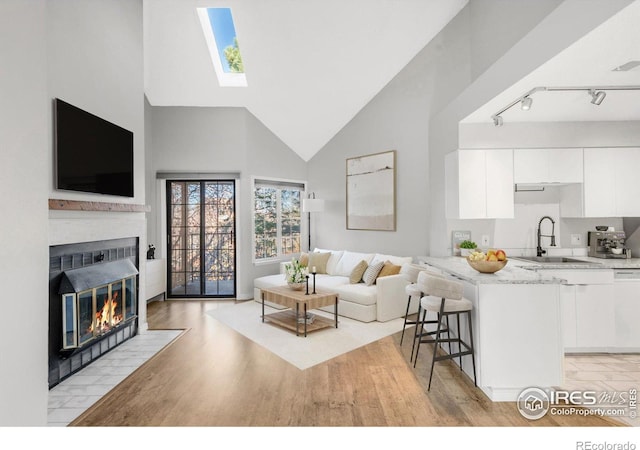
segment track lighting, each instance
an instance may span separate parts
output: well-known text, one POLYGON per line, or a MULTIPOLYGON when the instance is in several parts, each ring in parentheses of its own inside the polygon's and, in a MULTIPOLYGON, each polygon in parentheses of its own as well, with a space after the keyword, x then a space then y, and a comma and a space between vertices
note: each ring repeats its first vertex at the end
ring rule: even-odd
POLYGON ((600 105, 606 96, 606 92, 605 92, 601 90, 596 92, 594 89, 592 89, 588 91, 592 98, 591 103, 596 105, 600 105))
POLYGON ((606 91, 615 90, 629 91, 636 90, 640 90, 640 86, 630 85, 632 86, 605 86, 549 87, 539 86, 530 90, 491 116, 495 126, 503 126, 503 120, 501 115, 520 102, 521 110, 530 110, 533 100, 531 96, 538 91, 587 91, 591 98, 591 104, 600 105, 606 96, 606 91))

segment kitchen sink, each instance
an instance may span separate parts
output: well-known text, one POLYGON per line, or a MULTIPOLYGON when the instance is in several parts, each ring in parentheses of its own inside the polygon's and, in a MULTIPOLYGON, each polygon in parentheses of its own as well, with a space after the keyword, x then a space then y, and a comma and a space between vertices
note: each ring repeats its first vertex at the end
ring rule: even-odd
POLYGON ((543 263, 568 263, 575 264, 573 263, 594 264, 591 262, 567 257, 563 257, 559 256, 557 257, 551 256, 533 256, 531 257, 513 257, 512 259, 534 262, 543 263))

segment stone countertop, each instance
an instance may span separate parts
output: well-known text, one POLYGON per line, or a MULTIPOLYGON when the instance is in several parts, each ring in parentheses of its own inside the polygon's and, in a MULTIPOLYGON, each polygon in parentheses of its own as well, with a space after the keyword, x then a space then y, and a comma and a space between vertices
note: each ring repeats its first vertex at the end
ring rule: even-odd
MULTIPOLYGON (((535 270, 526 269, 518 264, 512 264, 514 260, 510 260, 503 269, 493 274, 489 274, 481 273, 472 268, 463 257, 452 256, 450 257, 418 257, 419 261, 441 270, 459 279, 475 284, 562 284, 563 280, 554 277, 535 270)), ((517 261, 525 263, 524 261, 517 261)))
POLYGON ((573 256, 571 257, 588 263, 540 263, 510 258, 505 268, 493 274, 486 274, 478 272, 469 266, 465 258, 456 256, 444 257, 434 257, 420 256, 417 261, 434 267, 462 280, 475 284, 563 284, 564 280, 545 274, 544 270, 571 269, 640 269, 640 258, 623 259, 619 258, 609 258, 579 257, 573 256))

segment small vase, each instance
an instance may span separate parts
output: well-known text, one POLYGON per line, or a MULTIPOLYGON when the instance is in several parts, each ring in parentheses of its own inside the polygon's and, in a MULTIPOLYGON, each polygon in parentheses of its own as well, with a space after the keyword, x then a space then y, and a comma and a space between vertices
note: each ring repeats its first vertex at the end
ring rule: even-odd
POLYGON ((293 290, 300 291, 305 289, 306 283, 304 282, 296 283, 288 282, 288 286, 293 290))

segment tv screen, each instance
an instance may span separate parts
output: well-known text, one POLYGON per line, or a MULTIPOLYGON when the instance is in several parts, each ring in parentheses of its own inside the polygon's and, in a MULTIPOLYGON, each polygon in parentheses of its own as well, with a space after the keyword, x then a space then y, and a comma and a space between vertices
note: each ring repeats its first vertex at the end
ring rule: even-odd
POLYGON ((134 197, 133 186, 134 171, 133 166, 133 132, 127 130, 59 99, 55 99, 55 124, 56 178, 56 189, 130 197, 134 197))

